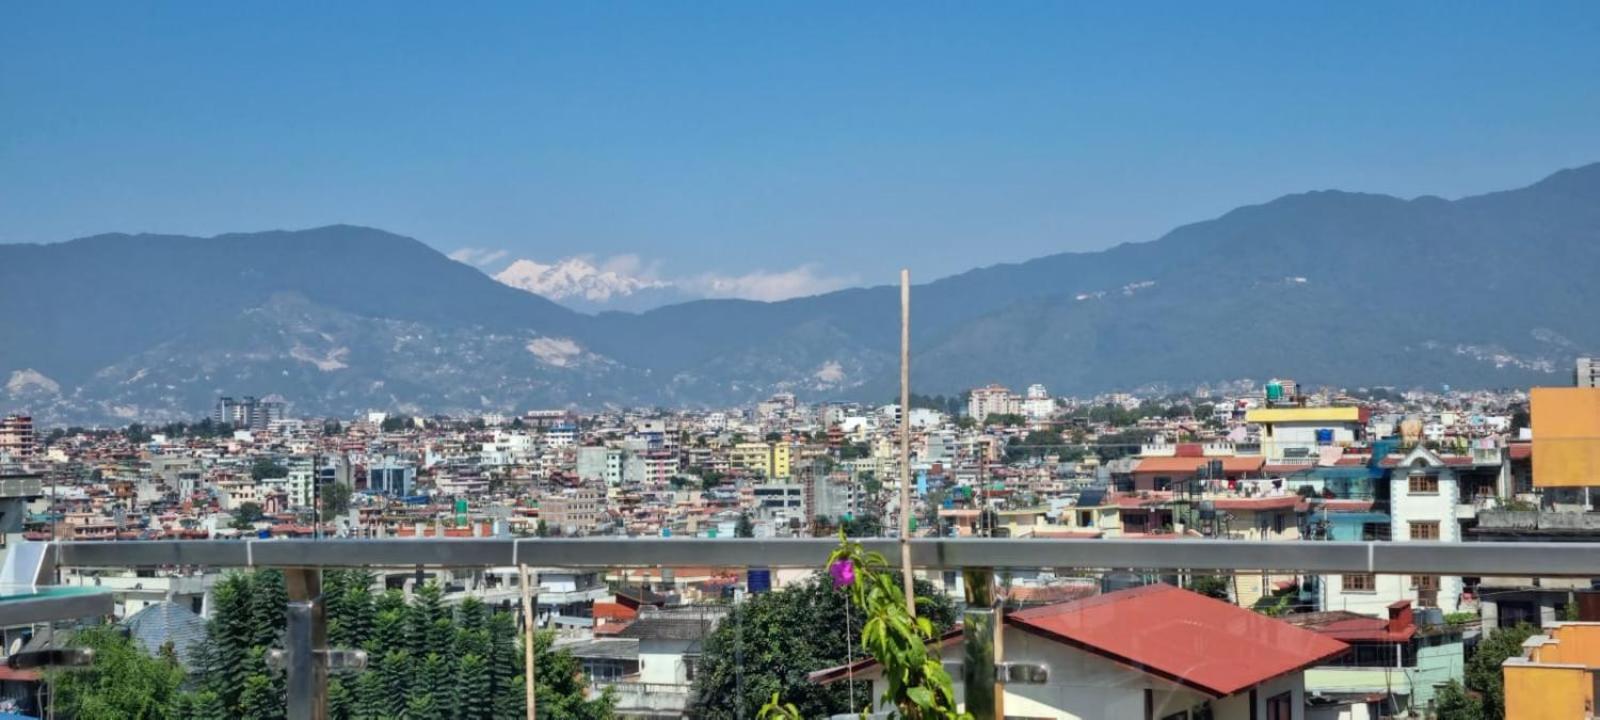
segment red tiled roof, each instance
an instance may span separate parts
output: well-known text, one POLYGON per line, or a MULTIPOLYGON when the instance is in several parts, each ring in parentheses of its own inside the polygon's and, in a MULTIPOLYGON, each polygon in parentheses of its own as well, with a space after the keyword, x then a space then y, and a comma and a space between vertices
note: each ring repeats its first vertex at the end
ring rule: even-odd
POLYGON ((1265 458, 1259 456, 1253 457, 1226 456, 1213 458, 1201 457, 1155 457, 1141 458, 1134 469, 1136 473, 1162 472, 1181 473, 1196 473, 1206 466, 1211 460, 1221 460, 1224 473, 1231 474, 1253 472, 1259 472, 1265 464, 1265 458))
POLYGON ((1069 603, 1025 610, 1006 616, 1005 622, 1022 630, 1081 649, 1219 697, 1223 697, 1319 663, 1347 651, 1344 643, 1227 603, 1167 585, 1157 584, 1115 592, 1069 603))
POLYGON ((1346 611, 1328 611, 1286 616, 1285 621, 1324 636, 1347 642, 1407 642, 1416 634, 1415 624, 1406 624, 1402 630, 1392 630, 1390 620, 1363 615, 1346 611))
POLYGON ((632 620, 638 617, 637 609, 614 602, 607 602, 601 601, 593 603, 593 617, 597 619, 620 620, 632 620))

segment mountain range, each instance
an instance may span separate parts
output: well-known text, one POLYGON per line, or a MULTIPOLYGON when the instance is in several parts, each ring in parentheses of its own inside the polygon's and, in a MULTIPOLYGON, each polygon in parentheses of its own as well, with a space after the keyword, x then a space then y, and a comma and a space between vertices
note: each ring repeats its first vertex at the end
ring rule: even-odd
MULTIPOLYGON (((109 234, 46 245, 0 244, 0 410, 28 410, 48 421, 106 422, 194 417, 207 411, 218 395, 283 395, 301 415, 343 415, 367 409, 431 412, 513 411, 536 407, 709 406, 748 402, 782 390, 813 399, 888 400, 897 385, 898 287, 857 288, 779 302, 699 299, 642 312, 584 314, 508 285, 415 240, 360 226, 211 236, 109 234)), ((913 291, 913 388, 920 393, 950 393, 983 383, 1044 384, 1059 395, 1142 388, 1184 389, 1198 384, 1281 375, 1306 384, 1487 387, 1569 384, 1572 358, 1599 348, 1600 164, 1559 172, 1529 187, 1455 200, 1324 191, 1290 195, 1175 229, 1157 240, 978 269, 919 285, 913 291)))

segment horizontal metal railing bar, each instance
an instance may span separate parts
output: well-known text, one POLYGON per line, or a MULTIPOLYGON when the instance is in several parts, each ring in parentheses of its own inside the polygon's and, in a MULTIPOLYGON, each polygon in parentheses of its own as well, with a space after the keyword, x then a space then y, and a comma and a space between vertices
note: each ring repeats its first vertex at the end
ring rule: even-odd
MULTIPOLYGON (((180 565, 218 567, 482 567, 518 565, 582 568, 683 566, 768 567, 820 567, 837 542, 830 539, 710 539, 602 538, 546 539, 477 538, 471 539, 384 539, 59 542, 52 548, 57 565, 83 567, 143 567, 180 565)), ((1600 543, 1288 542, 1215 540, 1017 539, 913 539, 912 564, 922 568, 957 569, 964 567, 1254 571, 1333 573, 1392 573, 1486 576, 1600 577, 1600 543)), ((866 547, 894 559, 899 543, 893 539, 864 540, 866 547)))

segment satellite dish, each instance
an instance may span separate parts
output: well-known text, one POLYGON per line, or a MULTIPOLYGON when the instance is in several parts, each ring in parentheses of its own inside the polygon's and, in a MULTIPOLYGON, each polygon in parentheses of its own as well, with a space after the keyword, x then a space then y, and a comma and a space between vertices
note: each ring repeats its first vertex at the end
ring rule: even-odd
POLYGON ((20 636, 13 639, 12 641, 8 646, 7 656, 9 656, 18 654, 21 650, 23 644, 23 640, 20 636))

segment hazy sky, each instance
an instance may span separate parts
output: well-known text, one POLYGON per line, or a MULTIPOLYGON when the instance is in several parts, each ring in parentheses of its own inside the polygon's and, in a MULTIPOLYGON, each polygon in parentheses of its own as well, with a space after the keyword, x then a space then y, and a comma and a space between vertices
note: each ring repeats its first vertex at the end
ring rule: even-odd
POLYGON ((353 222, 415 236, 448 253, 470 247, 496 264, 584 255, 663 276, 769 277, 802 291, 848 282, 889 282, 902 264, 924 279, 986 264, 1151 239, 1175 226, 1289 192, 1334 188, 1453 197, 1527 184, 1557 169, 1600 160, 1600 2, 1537 2, 1501 10, 1464 2, 1197 3, 710 3, 337 3, 36 2, 0 5, 0 242, 51 242, 110 230, 207 234, 353 222))

